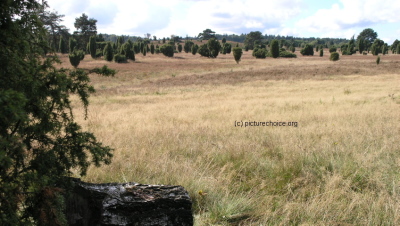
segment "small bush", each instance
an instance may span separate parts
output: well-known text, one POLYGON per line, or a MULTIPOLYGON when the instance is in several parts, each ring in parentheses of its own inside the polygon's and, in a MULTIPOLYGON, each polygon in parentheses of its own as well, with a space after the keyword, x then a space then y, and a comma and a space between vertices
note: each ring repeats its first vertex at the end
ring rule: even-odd
POLYGON ((69 53, 69 58, 70 62, 73 67, 77 68, 80 63, 80 61, 84 59, 85 53, 81 50, 74 50, 70 55, 69 53))
POLYGON ((174 46, 173 46, 169 44, 164 44, 166 45, 162 45, 160 48, 160 52, 164 54, 165 56, 169 57, 173 57, 174 55, 174 46))
POLYGON ((330 47, 329 50, 330 53, 337 52, 337 48, 335 47, 330 47))
POLYGON ((265 59, 267 56, 267 50, 263 48, 261 49, 256 48, 253 50, 253 54, 252 55, 258 59, 265 59))
POLYGON ((279 57, 279 44, 278 40, 272 40, 270 46, 270 53, 271 57, 275 58, 279 57))
POLYGON ((279 53, 279 57, 286 58, 297 58, 297 55, 288 51, 282 51, 279 53))
POLYGON ((323 53, 323 49, 322 47, 319 51, 319 56, 322 57, 323 57, 324 51, 323 53))
POLYGON ((379 65, 380 61, 380 56, 378 56, 376 60, 376 64, 379 65))
POLYGON ((332 52, 330 56, 330 60, 332 61, 336 61, 339 60, 339 53, 335 52, 332 52))
POLYGON ((127 61, 126 57, 123 55, 119 54, 115 54, 113 60, 117 63, 126 63, 127 61))
POLYGON ((97 49, 96 52, 96 58, 99 58, 103 56, 103 51, 101 49, 97 49))
POLYGON ((238 47, 236 47, 232 49, 234 57, 234 58, 237 63, 238 64, 241 58, 242 54, 242 48, 238 47))
POLYGON ((113 50, 110 42, 107 42, 106 46, 104 47, 103 54, 104 58, 106 61, 110 61, 111 62, 113 60, 114 52, 113 50))
POLYGON ((312 46, 308 44, 304 45, 306 46, 299 52, 304 56, 312 56, 314 55, 314 51, 312 46))

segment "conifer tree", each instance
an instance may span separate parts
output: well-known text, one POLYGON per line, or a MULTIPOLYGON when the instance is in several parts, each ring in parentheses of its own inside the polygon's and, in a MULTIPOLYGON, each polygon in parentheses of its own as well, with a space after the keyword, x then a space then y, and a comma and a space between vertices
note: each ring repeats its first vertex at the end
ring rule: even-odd
POLYGON ((97 48, 96 41, 96 36, 91 36, 89 40, 89 49, 91 57, 94 59, 96 58, 96 52, 97 48))

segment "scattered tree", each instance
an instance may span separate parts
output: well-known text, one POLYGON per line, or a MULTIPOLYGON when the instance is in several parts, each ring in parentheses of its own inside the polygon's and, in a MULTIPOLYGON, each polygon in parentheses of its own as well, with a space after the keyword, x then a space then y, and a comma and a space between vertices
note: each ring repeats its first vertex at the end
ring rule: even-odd
POLYGON ((215 38, 215 33, 217 33, 213 31, 210 29, 206 29, 201 33, 199 33, 198 38, 204 40, 208 40, 212 38, 215 38))
POLYGON ((219 42, 216 38, 213 38, 209 39, 207 43, 207 47, 209 51, 209 57, 214 58, 216 58, 218 55, 220 51, 221 47, 220 43, 219 42))
POLYGON ((110 42, 107 42, 107 43, 104 49, 103 54, 104 58, 106 61, 110 61, 110 62, 112 61, 114 56, 114 52, 110 42))
POLYGON ((77 42, 74 38, 70 37, 69 42, 69 53, 72 53, 75 49, 77 45, 77 42))
POLYGON ((182 46, 181 44, 178 44, 178 51, 179 53, 182 52, 183 47, 182 46))
POLYGON ((275 39, 271 41, 270 46, 270 53, 271 57, 276 58, 280 57, 279 56, 279 44, 278 40, 275 40, 275 39))
POLYGON ((335 52, 331 52, 330 59, 332 61, 338 61, 339 59, 339 53, 335 52))
POLYGON ((89 51, 91 55, 91 56, 94 60, 96 57, 96 52, 97 48, 96 41, 96 36, 91 36, 89 42, 89 51))
POLYGON ((364 49, 369 49, 371 46, 373 42, 374 44, 375 39, 377 39, 378 35, 374 30, 370 28, 365 28, 357 37, 357 41, 359 45, 361 43, 359 42, 364 42, 363 47, 364 45, 364 49))
POLYGON ((151 42, 150 49, 151 54, 154 54, 155 50, 154 44, 152 43, 151 42))
POLYGON ((198 51, 199 47, 196 43, 195 45, 193 45, 191 49, 191 52, 194 56, 198 51))
POLYGON ((322 47, 319 51, 319 56, 322 57, 323 57, 324 51, 323 53, 323 49, 322 47))
MULTIPOLYGON (((246 35, 246 37, 244 41, 244 45, 248 47, 248 49, 254 50, 253 49, 259 44, 261 44, 261 42, 263 39, 264 38, 261 32, 257 31, 253 32, 250 32, 250 33, 246 35)), ((279 47, 279 42, 278 45, 279 47)))
POLYGON ((254 48, 253 51, 252 56, 256 57, 258 59, 265 59, 267 56, 267 50, 264 48, 254 48))
POLYGON ((174 55, 174 48, 173 46, 169 44, 164 44, 166 45, 162 45, 160 48, 160 52, 164 54, 165 56, 169 57, 173 57, 174 55))
POLYGON ((312 56, 314 55, 314 51, 312 46, 308 44, 307 43, 303 49, 301 49, 300 53, 304 56, 312 56))
POLYGON ((84 12, 81 17, 75 18, 75 22, 74 25, 77 31, 74 32, 75 36, 76 34, 79 39, 79 43, 81 44, 81 48, 82 50, 86 46, 89 41, 89 37, 94 36, 96 36, 97 32, 97 25, 96 27, 97 20, 92 18, 88 18, 88 17, 84 12))
POLYGON ((77 68, 80 63, 84 58, 85 54, 82 50, 74 50, 73 52, 69 54, 69 58, 71 65, 75 68, 77 68))
POLYGON ((238 65, 241 59, 242 54, 243 52, 242 53, 242 48, 238 47, 234 47, 232 51, 233 51, 233 55, 235 60, 238 65))

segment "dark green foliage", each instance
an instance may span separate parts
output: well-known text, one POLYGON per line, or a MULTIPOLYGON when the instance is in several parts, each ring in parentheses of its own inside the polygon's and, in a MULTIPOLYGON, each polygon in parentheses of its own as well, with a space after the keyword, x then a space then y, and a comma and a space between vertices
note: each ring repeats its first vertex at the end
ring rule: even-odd
POLYGON ((379 54, 381 51, 381 50, 378 44, 374 43, 371 45, 371 49, 370 49, 372 54, 375 56, 379 54))
POLYGON ((275 39, 271 41, 270 46, 270 53, 271 57, 276 58, 280 57, 279 56, 279 44, 278 40, 275 40, 275 39))
POLYGON ((252 56, 253 56, 259 59, 265 59, 267 56, 267 50, 263 48, 254 48, 253 51, 252 56))
POLYGON ((323 53, 323 48, 321 48, 319 52, 319 56, 322 57, 323 57, 324 51, 323 53))
POLYGON ((360 39, 359 41, 358 39, 358 50, 360 54, 364 52, 365 48, 365 40, 361 38, 360 39))
POLYGON ((226 42, 226 38, 223 38, 222 41, 223 44, 227 43, 226 42))
POLYGON ((198 51, 199 47, 196 43, 195 45, 193 45, 191 49, 191 52, 194 56, 198 51))
POLYGON ((210 29, 206 29, 201 33, 199 33, 198 38, 204 40, 208 40, 212 38, 215 38, 215 32, 210 29))
POLYGON ((380 56, 378 56, 376 60, 376 64, 379 65, 380 61, 380 56))
POLYGON ((183 47, 182 46, 181 44, 178 44, 178 51, 179 53, 182 52, 183 47))
POLYGON ((308 44, 307 43, 303 49, 301 49, 300 53, 304 56, 312 56, 314 55, 314 51, 312 46, 308 44))
POLYGON ((192 47, 194 44, 192 41, 185 41, 184 47, 183 48, 185 52, 185 53, 189 53, 190 52, 192 47))
POLYGON ((104 50, 104 49, 108 42, 96 42, 97 49, 99 49, 104 50))
POLYGON ((261 32, 257 31, 253 32, 250 32, 250 33, 246 35, 246 37, 244 41, 245 46, 252 50, 259 44, 260 44, 264 37, 263 36, 261 32))
POLYGON ((329 48, 329 52, 332 53, 337 51, 337 48, 335 46, 332 46, 329 48))
POLYGON ((146 56, 147 54, 147 48, 145 46, 142 51, 143 56, 146 56))
POLYGON ((155 48, 153 43, 151 43, 150 48, 151 55, 152 54, 156 53, 155 52, 155 48))
POLYGON ((396 39, 393 43, 390 48, 392 52, 392 53, 396 53, 399 54, 399 52, 397 50, 398 44, 399 46, 400 41, 396 39))
POLYGON ((361 43, 359 42, 363 40, 364 44, 364 50, 367 49, 369 49, 376 39, 377 39, 378 35, 373 29, 369 28, 368 28, 366 29, 365 29, 361 32, 360 33, 357 38, 357 43, 361 43))
POLYGON ((123 36, 119 36, 117 39, 117 44, 116 42, 117 48, 117 52, 120 52, 121 51, 121 47, 124 43, 124 37, 123 36))
POLYGON ((218 40, 214 38, 210 38, 212 39, 209 39, 207 43, 207 47, 209 51, 209 57, 212 58, 216 58, 218 55, 220 51, 221 47, 221 46, 218 40))
POLYGON ((223 48, 224 48, 226 53, 229 54, 230 54, 232 49, 232 45, 229 43, 225 43, 223 48))
POLYGON ((70 37, 69 42, 69 53, 72 53, 76 47, 77 46, 77 42, 74 38, 70 37))
POLYGON ((249 46, 246 45, 245 48, 246 53, 249 49, 249 46))
POLYGON ((87 15, 83 13, 81 17, 75 18, 75 22, 74 25, 77 31, 74 33, 76 34, 79 41, 80 47, 82 49, 86 46, 89 41, 90 36, 96 36, 97 32, 97 25, 96 27, 97 20, 92 18, 89 19, 87 15))
POLYGON ((135 56, 134 52, 132 48, 132 44, 131 42, 127 42, 125 43, 121 46, 121 50, 120 54, 125 56, 126 59, 129 59, 135 61, 135 56))
POLYGON ((382 51, 381 51, 383 55, 387 54, 388 49, 387 46, 388 45, 383 45, 382 47, 382 51))
POLYGON ((119 63, 126 63, 127 61, 126 57, 124 55, 120 54, 115 54, 113 58, 114 62, 119 63))
POLYGON ((146 45, 146 51, 149 52, 150 52, 150 48, 149 45, 146 45))
POLYGON ((73 52, 69 54, 69 58, 70 62, 73 67, 77 68, 80 63, 80 61, 84 59, 85 53, 81 50, 74 50, 73 52))
POLYGON ((290 48, 291 52, 294 53, 295 51, 295 47, 292 45, 290 48))
MULTIPOLYGON (((66 222, 64 215, 63 194, 67 193, 68 177, 77 174, 84 176, 91 165, 99 166, 104 163, 109 165, 112 155, 112 149, 101 144, 92 133, 83 131, 80 125, 76 123, 73 114, 73 105, 77 104, 71 97, 82 103, 86 118, 89 101, 89 97, 95 90, 91 85, 88 73, 94 72, 106 75, 114 75, 115 71, 104 68, 96 70, 69 69, 61 68, 57 65, 61 61, 54 54, 42 57, 44 47, 49 48, 44 41, 47 33, 41 22, 37 18, 36 13, 43 9, 40 1, 15 0, 11 1, 0 1, 0 30, 0 131, 0 225, 60 225, 66 222)), ((72 51, 71 55, 79 55, 72 51)), ((81 55, 76 59, 82 59, 81 55)))
POLYGON ((279 53, 279 57, 286 58, 297 58, 297 55, 291 52, 287 51, 282 51, 279 53))
POLYGON ((67 53, 67 48, 66 43, 63 37, 61 35, 59 45, 59 52, 63 54, 67 53))
POLYGON ((330 60, 332 61, 336 61, 339 60, 339 53, 335 52, 332 52, 330 56, 330 60))
POLYGON ((236 47, 232 49, 234 58, 238 65, 241 59, 242 54, 243 52, 242 53, 242 48, 238 47, 236 47))
POLYGON ((137 54, 141 52, 140 47, 141 46, 139 42, 135 42, 137 43, 134 43, 133 47, 135 54, 137 54))
POLYGON ((204 44, 200 46, 199 47, 197 51, 197 54, 198 52, 201 56, 208 57, 210 56, 209 49, 207 48, 207 44, 204 44))
POLYGON ((92 58, 95 59, 96 57, 96 52, 97 48, 96 43, 96 36, 91 36, 89 42, 89 51, 92 58))
POLYGON ((166 41, 165 36, 162 40, 162 42, 164 45, 166 41))
POLYGON ((319 46, 316 46, 316 52, 320 51, 319 50, 319 46))
POLYGON ((396 49, 396 53, 399 54, 400 54, 400 44, 398 44, 396 49))
POLYGON ((112 61, 114 56, 114 52, 113 50, 110 42, 107 42, 107 43, 103 51, 103 55, 105 60, 108 61, 112 62, 110 61, 112 61))
POLYGON ((164 46, 163 44, 160 48, 160 52, 164 54, 165 56, 169 57, 173 57, 174 55, 174 47, 172 45, 166 44, 164 46))

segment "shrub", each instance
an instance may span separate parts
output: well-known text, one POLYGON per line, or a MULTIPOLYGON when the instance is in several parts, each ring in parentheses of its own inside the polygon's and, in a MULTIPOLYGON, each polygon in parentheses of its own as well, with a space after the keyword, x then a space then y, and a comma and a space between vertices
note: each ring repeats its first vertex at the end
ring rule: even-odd
POLYGON ((193 45, 191 49, 191 52, 194 56, 198 51, 199 47, 196 43, 195 45, 193 45))
POLYGON ((242 48, 238 47, 236 47, 232 49, 234 57, 234 58, 237 63, 238 64, 241 59, 242 53, 242 48))
POLYGON ((314 55, 314 51, 312 46, 308 44, 304 45, 306 46, 299 52, 304 56, 312 56, 314 55))
POLYGON ((291 52, 294 53, 295 51, 295 47, 292 45, 290 48, 291 52))
POLYGON ((73 67, 77 68, 80 63, 81 60, 83 60, 85 55, 83 51, 81 50, 74 50, 73 52, 69 54, 69 58, 70 62, 73 67))
POLYGON ((199 47, 197 51, 200 55, 205 57, 209 57, 210 55, 209 49, 207 48, 207 44, 204 44, 200 46, 199 47))
POLYGON ((279 53, 279 57, 286 58, 297 58, 297 55, 288 51, 282 51, 279 53))
POLYGON ((210 39, 209 39, 207 43, 207 47, 209 51, 209 57, 214 58, 216 58, 218 55, 221 49, 221 46, 219 42, 216 38, 212 38, 210 39))
POLYGON ((332 52, 330 56, 330 60, 332 61, 336 61, 339 60, 339 53, 335 52, 332 52))
POLYGON ((69 42, 69 53, 72 53, 74 50, 77 44, 77 42, 74 38, 70 37, 69 42))
POLYGON ((267 56, 267 51, 266 49, 262 49, 256 48, 253 50, 253 54, 252 55, 258 59, 265 59, 267 56))
POLYGON ((324 51, 323 53, 323 49, 322 47, 319 51, 319 56, 322 57, 323 57, 324 51))
POLYGON ((165 56, 169 57, 173 57, 174 55, 174 47, 172 45, 168 44, 165 44, 160 47, 160 52, 164 54, 165 56))
POLYGON ((380 56, 378 56, 376 60, 376 64, 379 65, 380 61, 380 56))
POLYGON ((113 60, 114 52, 113 50, 110 42, 108 42, 105 47, 103 51, 103 55, 105 60, 108 61, 112 62, 111 61, 113 60))
POLYGON ((115 54, 113 60, 117 63, 126 63, 127 61, 126 57, 124 55, 120 54, 115 54))
POLYGON ((178 46, 178 52, 182 52, 183 47, 182 46, 180 43, 178 46))
POLYGON ((330 53, 337 52, 337 48, 333 46, 329 48, 329 51, 330 53))
POLYGON ((272 40, 270 46, 270 53, 271 57, 275 58, 279 57, 279 42, 276 40, 272 40))
POLYGON ((132 49, 131 43, 127 42, 123 44, 122 43, 120 54, 125 56, 127 60, 128 59, 135 61, 135 54, 133 50, 132 49))
POLYGON ((155 50, 155 49, 153 42, 150 46, 150 50, 151 54, 154 54, 155 50))
POLYGON ((96 43, 96 36, 91 36, 89 40, 89 52, 92 58, 95 59, 96 57, 97 50, 96 43))

